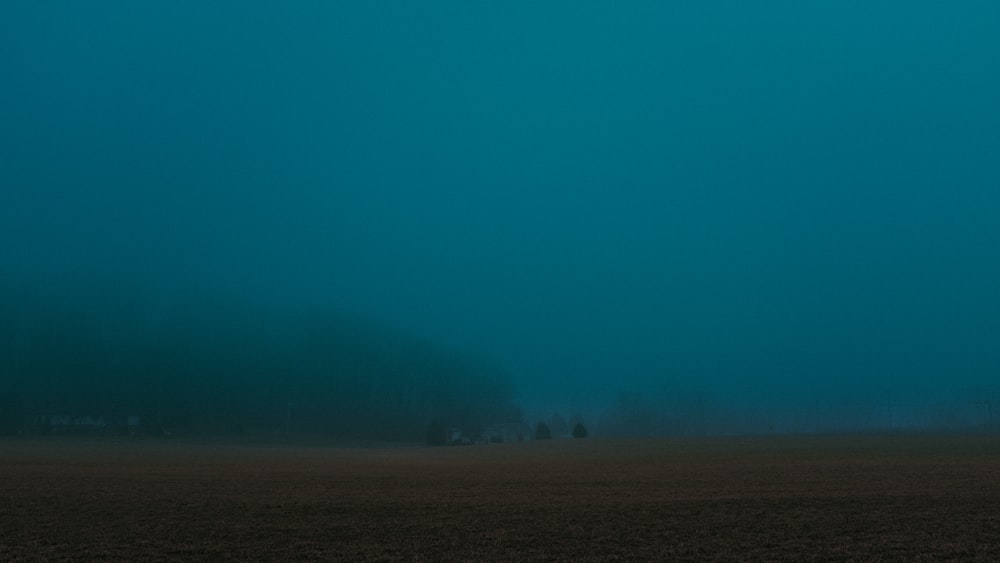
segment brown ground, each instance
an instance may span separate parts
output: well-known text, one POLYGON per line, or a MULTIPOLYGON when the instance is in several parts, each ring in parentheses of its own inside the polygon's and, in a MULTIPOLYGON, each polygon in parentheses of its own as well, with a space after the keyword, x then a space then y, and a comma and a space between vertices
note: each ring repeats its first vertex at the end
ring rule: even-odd
POLYGON ((151 441, 85 441, 8 439, 0 442, 0 560, 110 559, 115 560, 482 560, 733 559, 912 560, 917 559, 1000 560, 1000 437, 930 437, 868 437, 726 438, 670 440, 575 440, 449 448, 348 448, 201 445, 151 441))

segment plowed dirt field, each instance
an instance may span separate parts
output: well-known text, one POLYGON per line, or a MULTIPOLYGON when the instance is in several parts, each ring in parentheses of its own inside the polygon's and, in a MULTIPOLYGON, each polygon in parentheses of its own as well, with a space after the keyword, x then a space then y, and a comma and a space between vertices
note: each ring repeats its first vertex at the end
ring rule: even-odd
POLYGON ((486 446, 359 448, 276 445, 241 446, 144 440, 0 440, 0 560, 418 560, 422 561, 541 560, 967 560, 1000 561, 1000 437, 861 436, 613 440, 562 440, 486 446))

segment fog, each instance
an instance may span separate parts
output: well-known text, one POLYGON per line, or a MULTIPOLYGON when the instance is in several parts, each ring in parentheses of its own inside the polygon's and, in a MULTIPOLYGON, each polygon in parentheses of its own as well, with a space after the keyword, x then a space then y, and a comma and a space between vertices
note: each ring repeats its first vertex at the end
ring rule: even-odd
MULTIPOLYGON (((3 2, 0 11, 0 269, 9 305, 24 295, 71 295, 73 286, 126 287, 142 311, 171 308, 177 294, 196 294, 258 310, 327 312, 398 331, 432 349, 478 358, 509 376, 527 423, 559 414, 625 432, 637 418, 636 432, 753 432, 984 425, 1000 393, 1000 9, 994 2, 899 2, 863 2, 181 2, 3 2)), ((80 291, 78 307, 99 319, 103 308, 80 291)))

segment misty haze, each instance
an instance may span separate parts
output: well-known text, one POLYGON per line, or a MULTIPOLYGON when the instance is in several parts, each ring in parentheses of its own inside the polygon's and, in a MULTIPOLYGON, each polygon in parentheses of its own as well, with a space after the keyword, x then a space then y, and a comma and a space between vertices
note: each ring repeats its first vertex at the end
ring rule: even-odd
MULTIPOLYGON (((416 481, 442 468, 531 464, 517 454, 617 461, 633 469, 684 454, 709 468, 726 450, 746 453, 736 465, 756 472, 750 458, 818 440, 852 460, 876 440, 913 440, 941 456, 983 455, 996 464, 1000 387, 1000 8, 992 2, 534 2, 193 2, 11 2, 0 4, 0 430, 0 456, 28 463, 36 443, 72 448, 139 448, 151 459, 183 444, 243 444, 311 458, 305 447, 369 447, 347 466, 388 472, 373 455, 403 456, 416 481), (637 442, 657 450, 647 458, 615 448, 637 442)), ((566 551, 463 551, 453 546, 426 558, 574 558, 566 551)), ((328 551, 170 553, 177 557, 326 558, 328 551)), ((706 558, 711 551, 638 551, 632 558, 706 558)), ((402 551, 353 552, 349 558, 412 558, 402 551)), ((959 550, 936 555, 963 560, 997 552, 959 550)), ((32 555, 0 540, 0 558, 32 555)), ((879 556, 907 558, 887 547, 879 556)))

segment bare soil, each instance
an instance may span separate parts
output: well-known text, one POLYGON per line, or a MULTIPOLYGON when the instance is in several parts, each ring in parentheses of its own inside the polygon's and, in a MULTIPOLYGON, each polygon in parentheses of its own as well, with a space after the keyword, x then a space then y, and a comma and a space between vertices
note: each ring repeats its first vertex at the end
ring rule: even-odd
POLYGON ((366 448, 198 444, 147 440, 95 441, 9 439, 0 442, 0 560, 413 560, 417 561, 548 560, 1000 560, 1000 437, 865 436, 617 440, 564 440, 483 446, 366 448))

